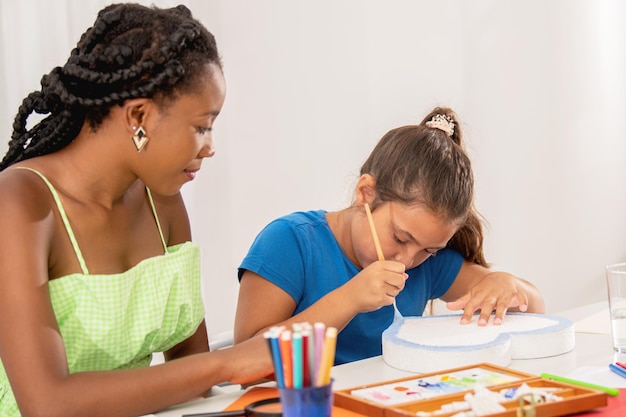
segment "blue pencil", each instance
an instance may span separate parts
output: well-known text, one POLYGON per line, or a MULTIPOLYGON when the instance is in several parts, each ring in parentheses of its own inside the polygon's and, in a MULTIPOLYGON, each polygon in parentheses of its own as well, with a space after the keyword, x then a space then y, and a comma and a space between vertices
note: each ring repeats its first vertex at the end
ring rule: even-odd
POLYGON ((292 335, 292 350, 293 348, 292 357, 293 385, 293 388, 303 388, 303 354, 302 335, 300 331, 294 331, 292 335))
POLYGON ((275 331, 268 331, 264 333, 264 337, 268 340, 268 343, 272 357, 272 360, 274 365, 275 375, 278 387, 283 388, 285 387, 284 375, 283 371, 282 360, 279 342, 279 333, 275 331))
POLYGON ((622 377, 625 378, 626 378, 626 369, 623 368, 612 363, 609 365, 610 370, 622 377))

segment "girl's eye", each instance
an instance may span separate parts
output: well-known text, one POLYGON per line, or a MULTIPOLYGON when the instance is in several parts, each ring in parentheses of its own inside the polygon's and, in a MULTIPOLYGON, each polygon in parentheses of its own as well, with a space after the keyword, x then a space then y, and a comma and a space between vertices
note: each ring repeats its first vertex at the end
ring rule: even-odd
POLYGON ((204 135, 211 132, 212 130, 212 128, 210 127, 199 127, 198 126, 197 131, 199 134, 204 135))
POLYGON ((429 256, 434 257, 437 255, 438 251, 436 250, 424 249, 424 250, 429 256))
POLYGON ((404 241, 399 238, 395 235, 393 237, 395 242, 399 244, 406 244, 406 241, 404 241))

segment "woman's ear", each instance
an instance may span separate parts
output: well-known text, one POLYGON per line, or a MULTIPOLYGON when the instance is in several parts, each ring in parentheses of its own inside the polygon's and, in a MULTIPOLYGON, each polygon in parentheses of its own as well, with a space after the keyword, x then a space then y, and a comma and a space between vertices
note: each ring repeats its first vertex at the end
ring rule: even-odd
POLYGON ((127 130, 133 134, 137 128, 145 126, 147 116, 150 106, 150 99, 140 98, 128 100, 124 103, 124 119, 127 130))
POLYGON ((366 203, 372 205, 375 200, 377 196, 376 189, 376 180, 372 175, 368 174, 363 174, 359 179, 356 186, 355 193, 355 203, 358 205, 362 205, 366 203))

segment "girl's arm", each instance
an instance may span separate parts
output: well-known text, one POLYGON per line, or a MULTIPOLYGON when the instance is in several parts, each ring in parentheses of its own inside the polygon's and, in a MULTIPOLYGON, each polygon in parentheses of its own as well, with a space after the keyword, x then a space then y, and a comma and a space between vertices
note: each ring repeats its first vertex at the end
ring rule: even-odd
POLYGON ((241 278, 235 321, 234 336, 235 344, 263 332, 274 325, 289 325, 302 322, 322 322, 339 330, 343 329, 355 315, 362 312, 373 311, 383 306, 392 304, 395 297, 403 288, 407 276, 403 264, 392 261, 379 261, 371 264, 355 276, 349 279, 346 284, 326 294, 304 311, 292 316, 296 308, 296 302, 288 293, 275 284, 257 274, 246 270, 241 278))

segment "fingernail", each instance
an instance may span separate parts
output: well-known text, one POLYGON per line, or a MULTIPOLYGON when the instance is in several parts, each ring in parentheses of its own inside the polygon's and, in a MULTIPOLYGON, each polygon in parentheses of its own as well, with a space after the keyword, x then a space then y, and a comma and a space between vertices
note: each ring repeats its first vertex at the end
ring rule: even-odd
POLYGON ((479 327, 480 326, 483 326, 487 324, 487 320, 483 318, 480 318, 478 322, 479 327))
POLYGON ((497 318, 494 318, 493 324, 496 325, 500 325, 502 323, 502 319, 499 317, 495 317, 497 318))

